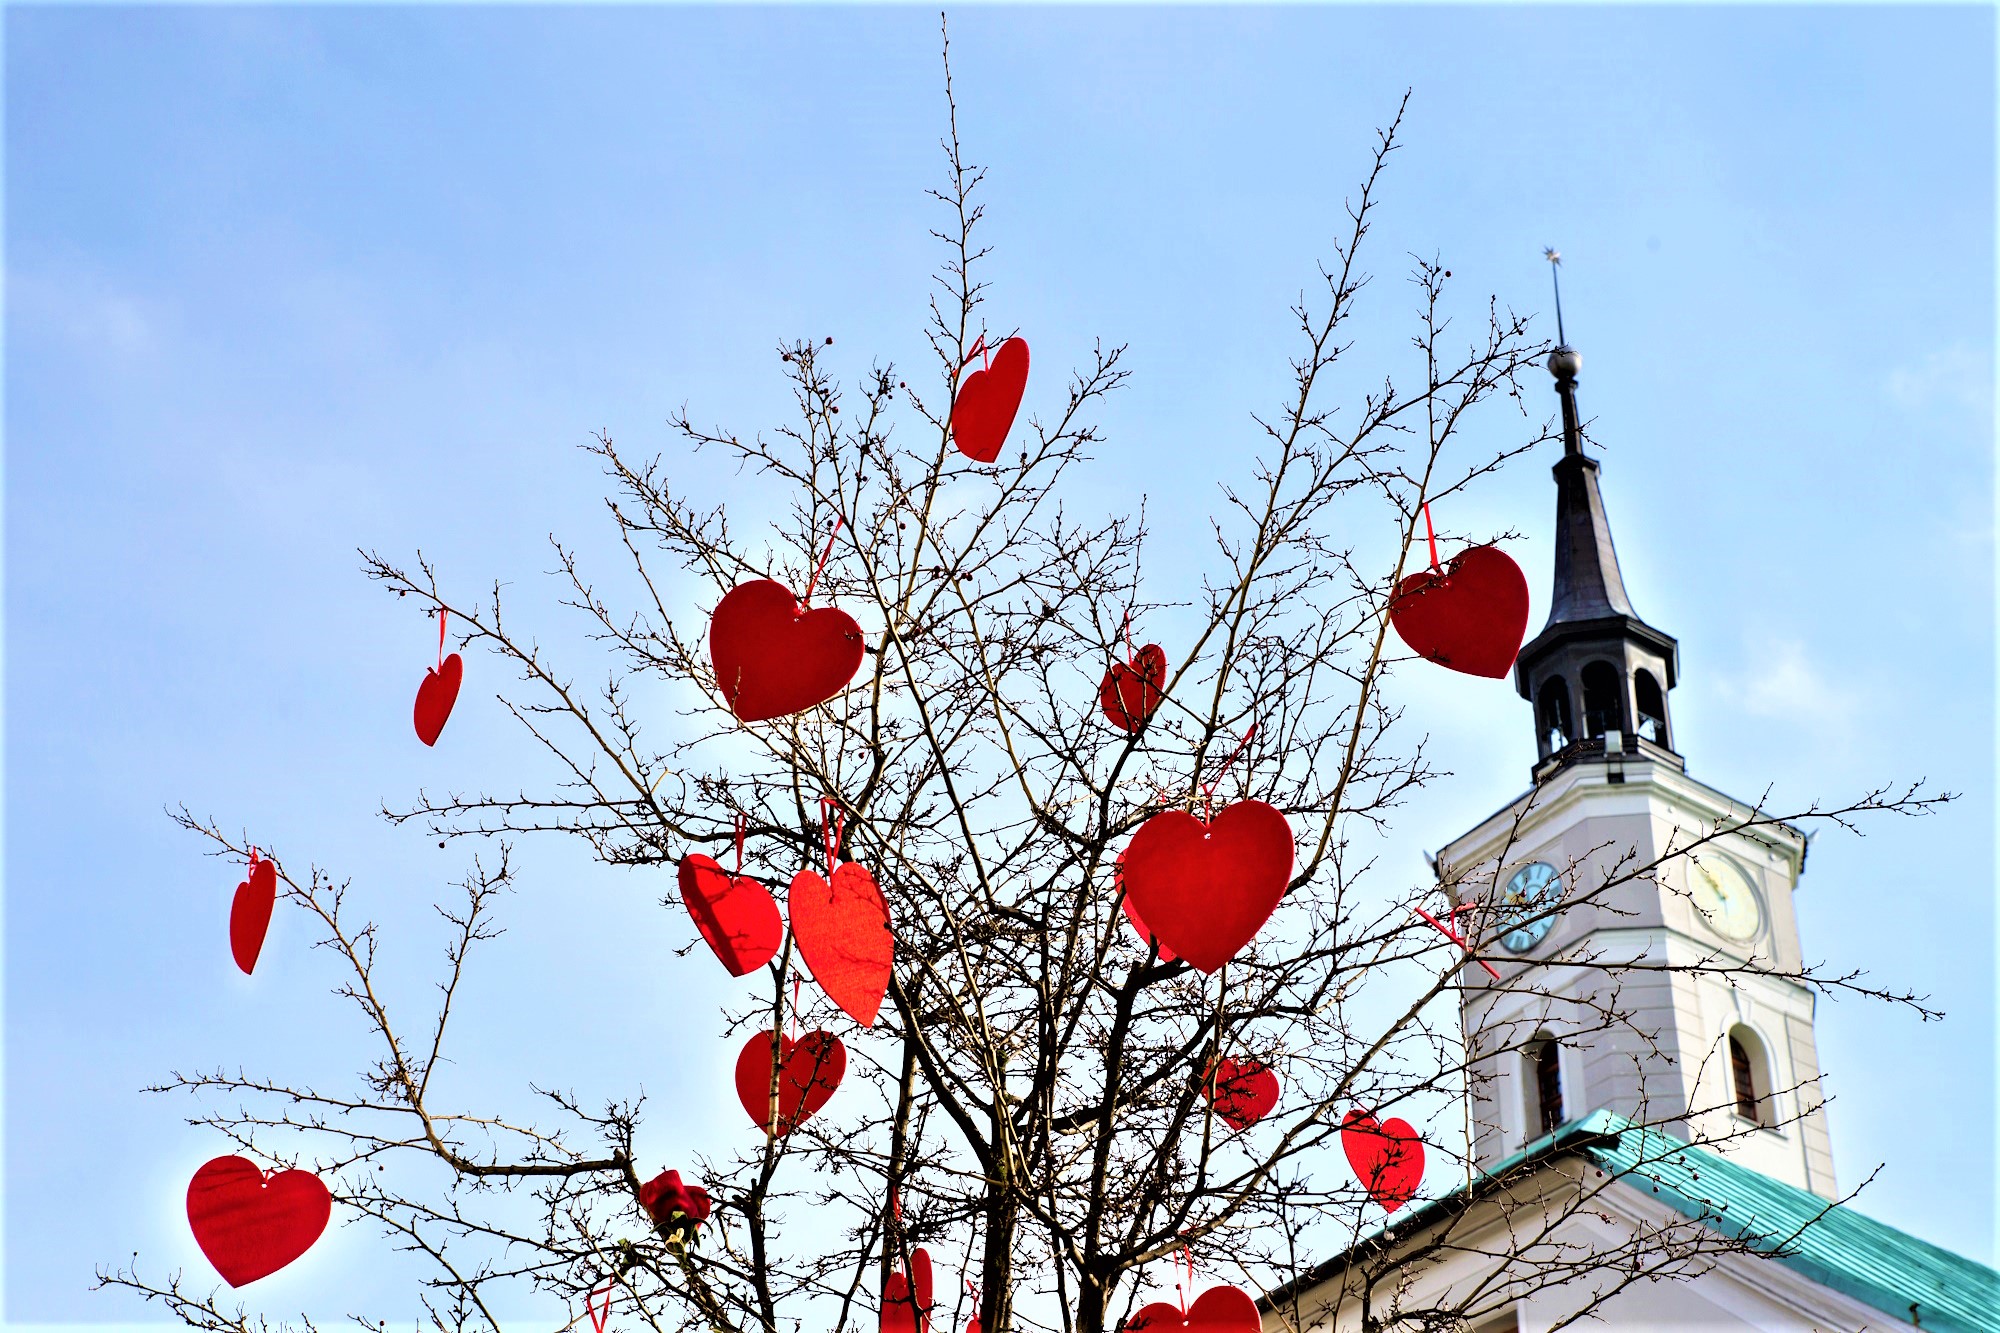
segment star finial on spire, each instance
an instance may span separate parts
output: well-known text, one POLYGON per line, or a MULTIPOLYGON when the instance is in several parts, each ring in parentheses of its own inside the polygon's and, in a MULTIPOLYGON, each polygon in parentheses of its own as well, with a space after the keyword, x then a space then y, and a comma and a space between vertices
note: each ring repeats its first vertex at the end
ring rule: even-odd
POLYGON ((1558 324, 1558 341, 1560 346, 1568 346, 1564 335, 1560 299, 1559 269, 1561 262, 1561 253, 1552 247, 1544 247, 1544 257, 1552 265, 1552 279, 1554 283, 1556 316, 1558 324))

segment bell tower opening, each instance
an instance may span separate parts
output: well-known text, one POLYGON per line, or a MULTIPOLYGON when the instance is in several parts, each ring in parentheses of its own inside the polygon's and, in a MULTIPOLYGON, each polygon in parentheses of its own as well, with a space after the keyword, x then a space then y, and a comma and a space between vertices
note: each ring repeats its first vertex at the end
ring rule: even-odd
POLYGON ((1637 729, 1639 736, 1671 750, 1667 721, 1665 699, 1657 680, 1650 671, 1641 668, 1634 675, 1634 692, 1639 724, 1637 729))
POLYGON ((1540 755, 1544 758, 1566 747, 1574 734, 1567 683, 1560 675, 1551 677, 1542 684, 1539 694, 1538 712, 1540 720, 1540 755))
POLYGON ((1625 731, 1621 682, 1617 668, 1608 662, 1594 661, 1585 665, 1581 674, 1586 737, 1599 738, 1609 732, 1625 731))

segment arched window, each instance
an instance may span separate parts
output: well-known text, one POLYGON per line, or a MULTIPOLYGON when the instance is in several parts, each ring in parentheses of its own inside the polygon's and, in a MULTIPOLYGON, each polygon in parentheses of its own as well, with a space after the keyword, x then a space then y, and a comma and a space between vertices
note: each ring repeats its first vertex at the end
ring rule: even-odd
POLYGON ((1663 695, 1656 678, 1648 671, 1642 669, 1635 672, 1634 683, 1635 702, 1638 715, 1638 734, 1663 746, 1669 746, 1665 705, 1663 695))
POLYGON ((1618 668, 1607 662, 1598 661, 1585 664, 1581 674, 1585 735, 1594 738, 1613 731, 1622 732, 1624 728, 1622 679, 1618 668))
POLYGON ((1546 681, 1541 688, 1538 703, 1541 736, 1544 754, 1552 754, 1568 745, 1573 733, 1569 694, 1566 682, 1560 675, 1546 681))
POLYGON ((1532 1119, 1538 1135, 1549 1133, 1564 1123, 1564 1109, 1560 1070, 1560 1044, 1552 1037, 1541 1035, 1531 1044, 1527 1053, 1534 1103, 1532 1119))
POLYGON ((1734 1103, 1737 1114, 1744 1119, 1759 1124, 1766 1123, 1765 1109, 1769 1091, 1762 1056, 1762 1046, 1755 1035, 1746 1028, 1738 1026, 1728 1034, 1728 1047, 1734 1103))

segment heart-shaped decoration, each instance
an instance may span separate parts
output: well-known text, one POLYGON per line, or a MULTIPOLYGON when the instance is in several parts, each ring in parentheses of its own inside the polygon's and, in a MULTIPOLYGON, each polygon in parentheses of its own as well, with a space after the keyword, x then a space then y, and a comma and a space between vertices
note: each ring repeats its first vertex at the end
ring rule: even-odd
POLYGON ((774 1044, 772 1032, 753 1033, 741 1052, 734 1071, 739 1100, 753 1121, 772 1135, 784 1136, 827 1103, 843 1078, 846 1061, 844 1046, 836 1035, 823 1031, 812 1031, 797 1039, 783 1037, 774 1044), (777 1071, 777 1099, 774 1119, 771 1099, 773 1068, 777 1071))
POLYGON ((1220 1286, 1208 1289, 1185 1312, 1167 1302, 1155 1302, 1141 1308, 1124 1325, 1125 1333, 1213 1333, 1260 1333, 1261 1323, 1254 1299, 1234 1286, 1220 1286))
POLYGON ((252 973, 261 951, 273 912, 276 894, 276 872, 274 863, 265 859, 253 859, 245 880, 238 884, 233 900, 230 917, 230 938, 232 954, 237 965, 246 975, 252 973))
POLYGON ((1105 715, 1112 724, 1130 733, 1140 730, 1158 707, 1167 677, 1168 662, 1163 650, 1157 644, 1147 644, 1139 650, 1129 663, 1115 663, 1107 672, 1100 686, 1100 704, 1105 715))
POLYGON ((1281 1084, 1274 1072, 1262 1062, 1253 1058, 1238 1059, 1224 1058, 1215 1065, 1212 1079, 1204 1080, 1203 1091, 1220 1117, 1235 1129, 1240 1131, 1259 1121, 1275 1107, 1281 1095, 1281 1084))
POLYGON ((1392 1213, 1413 1198, 1423 1179, 1425 1152, 1422 1140, 1408 1123, 1399 1117, 1378 1123, 1371 1113, 1357 1108, 1350 1110, 1342 1121, 1342 1145, 1354 1174, 1373 1199, 1387 1211, 1392 1213))
MULTIPOLYGON (((1138 913, 1128 892, 1123 891, 1123 869, 1124 855, 1122 851, 1114 863, 1114 890, 1125 893, 1121 900, 1123 913, 1143 941, 1149 945, 1158 944, 1153 934, 1138 913)), ((1164 964, 1174 962, 1178 956, 1162 944, 1159 948, 1159 961, 1164 964)))
POLYGON ((783 584, 767 579, 741 584, 725 595, 713 613, 710 632, 710 655, 718 686, 735 715, 746 723, 799 713, 839 695, 860 667, 866 647, 857 622, 833 606, 807 610, 783 584))
POLYGON ((1021 404, 1029 368, 1029 350, 1026 341, 1016 336, 1005 341, 993 356, 989 367, 974 371, 961 382, 952 409, 950 422, 952 438, 961 452, 978 462, 987 463, 996 460, 1021 404))
POLYGON ((1404 577, 1389 605, 1392 623, 1406 644, 1417 654, 1452 670, 1487 678, 1504 678, 1511 669, 1525 633, 1530 609, 1528 584, 1518 565, 1497 547, 1483 546, 1466 550, 1448 561, 1441 575, 1426 570, 1404 577))
POLYGON ((879 1321, 880 1333, 928 1333, 932 1306, 933 1280, 931 1260, 926 1250, 920 1247, 911 1252, 909 1273, 894 1271, 884 1280, 879 1321))
POLYGON ((417 735, 426 746, 434 746, 451 713, 462 682, 462 659, 454 652, 444 659, 441 667, 428 669, 417 693, 414 708, 414 724, 417 735))
POLYGON ((1152 816, 1135 834, 1122 856, 1123 879, 1132 908, 1162 943, 1202 972, 1211 974, 1243 948, 1267 921, 1288 887, 1295 850, 1288 822, 1277 809, 1261 801, 1247 800, 1226 807, 1209 824, 1176 809, 1152 816))
POLYGON ((331 1198, 324 1184, 311 1172, 294 1169, 267 1175, 251 1161, 234 1155, 209 1160, 195 1174, 188 1188, 186 1204, 190 1227, 201 1250, 229 1286, 240 1287, 281 1269, 303 1255, 322 1234, 330 1218, 331 1198))
POLYGON ((886 901, 869 871, 857 862, 840 863, 830 883, 812 870, 801 870, 790 884, 788 903, 792 932, 800 953, 821 989, 842 1009, 865 1027, 873 1024, 888 988, 893 962, 893 940, 886 901))
POLYGON ((714 859, 699 853, 683 857, 677 873, 681 896, 702 937, 731 975, 740 977, 770 961, 782 943, 784 925, 777 906, 768 889, 753 877, 728 875, 714 859))

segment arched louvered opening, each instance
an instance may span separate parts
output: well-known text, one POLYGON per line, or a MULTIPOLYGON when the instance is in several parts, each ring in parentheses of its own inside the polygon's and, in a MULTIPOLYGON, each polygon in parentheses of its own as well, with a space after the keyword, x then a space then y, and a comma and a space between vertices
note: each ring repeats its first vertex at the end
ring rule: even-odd
POLYGON ((1537 704, 1542 756, 1553 754, 1569 744, 1574 734, 1569 693, 1566 681, 1560 676, 1553 676, 1541 686, 1537 704))
POLYGON ((1607 661, 1594 661, 1585 665, 1581 673, 1585 735, 1594 739, 1609 732, 1624 732, 1624 718, 1622 681, 1619 669, 1607 661))
POLYGON ((1634 686, 1635 703, 1638 716, 1638 735, 1671 749, 1664 696, 1656 678, 1648 670, 1640 669, 1635 673, 1634 686))

